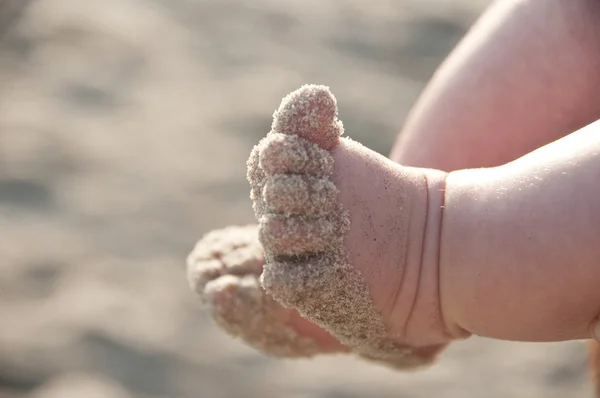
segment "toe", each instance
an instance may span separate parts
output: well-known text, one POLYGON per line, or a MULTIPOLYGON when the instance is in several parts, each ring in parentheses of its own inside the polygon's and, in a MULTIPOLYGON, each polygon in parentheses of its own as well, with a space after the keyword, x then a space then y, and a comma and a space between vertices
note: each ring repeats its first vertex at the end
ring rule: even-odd
POLYGON ((338 206, 337 199, 339 191, 331 181, 309 176, 280 174, 271 177, 267 177, 263 190, 263 197, 267 212, 285 215, 304 215, 313 217, 320 216, 324 216, 335 211, 338 206))
POLYGON ((240 276, 247 275, 253 275, 257 276, 261 274, 263 266, 265 262, 264 255, 258 239, 257 229, 255 229, 254 234, 257 240, 251 244, 240 247, 222 256, 220 260, 223 265, 221 272, 224 275, 236 275, 240 276))
POLYGON ((285 173, 302 174, 306 174, 321 177, 330 176, 333 172, 333 157, 329 152, 322 149, 314 143, 294 135, 288 135, 276 133, 271 133, 261 141, 258 157, 260 160, 260 166, 267 175, 281 174, 285 173))
POLYGON ((331 150, 336 146, 343 131, 342 123, 337 118, 337 101, 327 86, 305 85, 290 94, 283 99, 279 108, 275 113, 272 128, 274 132, 291 135, 297 135, 317 144, 324 149, 331 150))
POLYGON ((236 275, 241 276, 249 274, 259 276, 265 261, 261 245, 258 240, 258 229, 256 225, 229 227, 209 232, 200 239, 187 259, 187 275, 190 286, 202 299, 205 295, 205 286, 211 281, 225 275, 236 275))
POLYGON ((259 239, 267 251, 276 255, 291 255, 291 256, 323 252, 329 249, 334 245, 339 243, 339 234, 338 227, 340 224, 334 220, 335 216, 313 218, 302 216, 284 216, 272 214, 266 214, 260 219, 259 239))
POLYGON ((188 281, 191 288, 202 298, 204 297, 204 290, 207 283, 219 277, 223 268, 223 264, 218 260, 215 259, 211 260, 194 260, 188 260, 188 281))

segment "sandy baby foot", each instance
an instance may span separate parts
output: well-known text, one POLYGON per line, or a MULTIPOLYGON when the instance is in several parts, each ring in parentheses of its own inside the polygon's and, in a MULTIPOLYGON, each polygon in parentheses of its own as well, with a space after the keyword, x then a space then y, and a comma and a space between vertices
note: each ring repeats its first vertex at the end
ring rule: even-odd
POLYGON ((304 86, 286 97, 274 115, 272 130, 253 150, 248 163, 248 175, 255 212, 260 225, 259 238, 265 250, 266 263, 261 281, 268 293, 285 306, 296 309, 299 313, 330 332, 343 343, 362 356, 402 368, 431 361, 448 340, 439 305, 437 278, 437 249, 444 173, 402 167, 349 139, 340 139, 343 129, 337 117, 337 103, 328 89, 322 86, 304 86))
POLYGON ((294 310, 285 308, 268 295, 260 285, 258 279, 262 271, 264 263, 263 251, 258 239, 258 229, 256 225, 247 226, 234 226, 210 232, 201 239, 188 257, 187 265, 188 279, 191 287, 211 310, 212 315, 218 325, 230 335, 241 338, 247 343, 267 354, 282 357, 308 357, 318 354, 348 351, 327 332, 303 318, 294 310))

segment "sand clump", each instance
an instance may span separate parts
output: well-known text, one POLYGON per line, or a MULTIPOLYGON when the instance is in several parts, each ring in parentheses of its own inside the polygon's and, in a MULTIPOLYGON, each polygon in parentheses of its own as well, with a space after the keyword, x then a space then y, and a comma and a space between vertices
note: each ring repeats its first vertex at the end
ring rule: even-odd
POLYGON ((303 316, 325 329, 354 351, 367 358, 384 361, 393 366, 403 366, 402 358, 411 353, 412 349, 389 340, 381 314, 373 306, 371 296, 362 276, 349 262, 344 240, 350 226, 349 216, 337 198, 338 192, 332 182, 333 156, 329 151, 336 146, 343 132, 343 125, 337 118, 337 102, 327 87, 307 85, 286 96, 275 113, 271 131, 253 150, 248 163, 248 175, 255 212, 260 226, 259 238, 265 250, 266 264, 260 280, 265 288, 281 305, 294 308, 303 316), (328 189, 316 189, 317 185, 328 189))

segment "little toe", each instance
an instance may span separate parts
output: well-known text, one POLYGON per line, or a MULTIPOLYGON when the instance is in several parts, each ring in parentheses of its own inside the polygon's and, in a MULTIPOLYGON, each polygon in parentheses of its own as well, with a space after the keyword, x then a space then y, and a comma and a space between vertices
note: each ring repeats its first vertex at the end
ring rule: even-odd
POLYGON ((317 144, 323 149, 330 150, 336 146, 343 131, 342 123, 337 119, 337 101, 327 86, 315 85, 305 85, 284 97, 274 116, 272 130, 277 133, 299 136, 317 144))

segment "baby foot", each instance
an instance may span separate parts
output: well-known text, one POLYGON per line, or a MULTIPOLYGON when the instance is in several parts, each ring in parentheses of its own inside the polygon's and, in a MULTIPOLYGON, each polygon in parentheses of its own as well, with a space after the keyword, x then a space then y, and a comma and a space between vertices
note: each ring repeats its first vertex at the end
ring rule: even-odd
POLYGON ((437 257, 444 174, 440 172, 402 167, 349 139, 339 139, 344 129, 337 117, 336 100, 324 86, 304 86, 286 97, 275 114, 271 132, 254 148, 248 162, 248 176, 254 208, 260 227, 259 238, 265 250, 266 263, 261 279, 265 290, 286 307, 294 308, 303 316, 328 331, 342 343, 366 358, 384 362, 395 367, 409 367, 431 361, 449 339, 440 311, 437 281, 437 257))
MULTIPOLYGON (((283 307, 263 290, 258 280, 264 265, 263 249, 258 240, 258 227, 254 225, 229 227, 209 232, 198 242, 188 258, 188 279, 191 287, 211 310, 213 318, 224 331, 269 355, 292 358, 309 357, 320 354, 350 353, 349 349, 343 345, 326 331, 298 314, 295 310, 283 307)), ((413 355, 396 362, 383 361, 379 363, 399 369, 414 368, 431 362, 440 349, 436 347, 417 350, 413 355)), ((379 359, 364 357, 374 361, 379 359)))
POLYGON ((247 226, 231 227, 209 232, 197 244, 187 259, 188 279, 191 287, 211 310, 212 315, 217 324, 230 335, 241 338, 250 345, 268 354, 280 357, 308 357, 321 353, 345 352, 347 348, 343 346, 327 332, 300 316, 295 310, 285 308, 268 295, 260 285, 258 279, 262 271, 264 263, 263 251, 258 239, 258 230, 256 224, 247 226))

